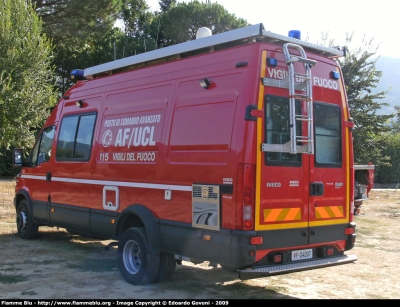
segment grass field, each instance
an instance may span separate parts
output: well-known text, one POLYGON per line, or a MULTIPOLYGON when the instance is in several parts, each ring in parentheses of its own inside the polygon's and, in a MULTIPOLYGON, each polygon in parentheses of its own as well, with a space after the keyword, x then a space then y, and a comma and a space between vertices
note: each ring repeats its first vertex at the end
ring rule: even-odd
POLYGON ((117 269, 115 248, 105 249, 109 241, 101 241, 70 234, 63 229, 40 227, 39 238, 32 240, 23 240, 19 238, 16 229, 13 202, 15 181, 0 181, 0 298, 7 299, 15 298, 38 299, 64 298, 91 299, 95 298, 112 299, 268 299, 272 298, 331 299, 396 299, 400 298, 400 221, 400 190, 371 190, 370 199, 363 204, 360 215, 354 217, 357 224, 357 237, 356 246, 346 254, 355 254, 359 257, 355 263, 340 266, 243 281, 239 280, 236 273, 229 272, 219 268, 212 268, 205 263, 196 265, 189 263, 177 267, 170 282, 143 286, 133 286, 125 282, 117 269))

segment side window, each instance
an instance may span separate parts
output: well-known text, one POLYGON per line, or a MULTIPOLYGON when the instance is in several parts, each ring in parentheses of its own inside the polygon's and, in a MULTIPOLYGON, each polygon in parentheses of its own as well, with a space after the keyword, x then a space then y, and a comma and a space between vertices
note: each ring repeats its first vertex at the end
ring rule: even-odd
MULTIPOLYGON (((266 96, 265 99, 265 142, 268 144, 284 144, 290 141, 290 114, 289 99, 284 97, 266 96)), ((267 165, 301 165, 301 154, 294 154, 278 152, 266 152, 266 156, 265 160, 267 165)), ((296 114, 300 114, 301 111, 300 102, 296 100, 295 109, 296 114)), ((299 120, 296 124, 296 134, 301 136, 301 124, 299 120)))
POLYGON ((74 160, 85 161, 89 160, 90 156, 92 142, 96 117, 96 114, 82 114, 80 115, 67 116, 63 118, 58 139, 56 155, 57 160, 74 160))
POLYGON ((341 138, 340 119, 340 108, 337 106, 319 103, 316 103, 314 107, 315 135, 315 161, 318 166, 330 166, 337 167, 341 166, 342 158, 341 138))
POLYGON ((49 161, 51 154, 52 143, 53 143, 55 127, 54 126, 50 126, 50 127, 45 128, 42 132, 38 140, 33 149, 31 156, 31 165, 34 166, 41 164, 41 163, 49 161))

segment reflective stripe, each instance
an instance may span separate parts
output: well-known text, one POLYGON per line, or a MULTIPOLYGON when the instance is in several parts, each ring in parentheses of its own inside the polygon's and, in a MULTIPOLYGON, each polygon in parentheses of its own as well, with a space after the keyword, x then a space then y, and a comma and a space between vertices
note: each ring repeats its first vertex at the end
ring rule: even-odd
MULTIPOLYGON (((256 182, 255 205, 255 230, 262 230, 260 223, 262 213, 261 210, 261 184, 262 162, 262 153, 260 150, 256 150, 256 182)), ((257 143, 256 148, 261 148, 263 132, 263 121, 261 117, 257 117, 257 132, 256 141, 257 143)), ((266 76, 266 71, 267 51, 262 49, 261 55, 260 76, 260 80, 266 76)), ((259 80, 259 90, 258 95, 257 110, 263 110, 264 96, 264 87, 259 80)))
POLYGON ((343 207, 341 206, 328 206, 326 207, 316 207, 315 210, 315 217, 318 219, 335 218, 342 217, 344 216, 343 211, 343 207))
MULTIPOLYGON (((179 191, 185 191, 192 192, 192 186, 169 185, 163 184, 140 183, 136 182, 127 182, 115 181, 97 180, 81 179, 58 177, 52 177, 51 180, 57 182, 75 183, 93 185, 99 185, 103 186, 108 185, 123 187, 145 188, 154 189, 165 189, 179 191)), ((22 174, 20 178, 27 179, 42 180, 46 180, 46 176, 41 176, 22 174)))
POLYGON ((265 209, 263 210, 264 216, 264 222, 274 222, 289 221, 293 221, 300 220, 301 218, 301 209, 299 208, 278 208, 274 209, 265 209))

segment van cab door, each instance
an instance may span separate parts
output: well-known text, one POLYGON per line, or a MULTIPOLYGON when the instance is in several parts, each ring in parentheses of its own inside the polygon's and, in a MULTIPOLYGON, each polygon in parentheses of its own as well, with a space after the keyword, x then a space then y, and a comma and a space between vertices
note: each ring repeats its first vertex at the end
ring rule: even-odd
POLYGON ((30 155, 29 167, 24 168, 21 177, 25 180, 25 184, 30 192, 33 206, 33 215, 36 221, 41 221, 45 222, 49 220, 49 205, 51 201, 51 173, 54 162, 53 149, 53 143, 55 132, 55 125, 49 125, 51 126, 44 127, 41 132, 30 155))

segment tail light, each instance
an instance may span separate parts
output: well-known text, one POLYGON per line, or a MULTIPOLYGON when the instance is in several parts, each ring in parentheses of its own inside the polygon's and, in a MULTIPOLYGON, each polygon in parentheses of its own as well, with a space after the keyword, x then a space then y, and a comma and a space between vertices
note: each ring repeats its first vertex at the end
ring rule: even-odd
POLYGON ((238 188, 237 209, 238 217, 241 216, 241 219, 236 220, 240 229, 245 230, 254 230, 254 219, 255 211, 254 213, 255 201, 255 165, 251 164, 243 164, 239 166, 238 175, 238 188))

